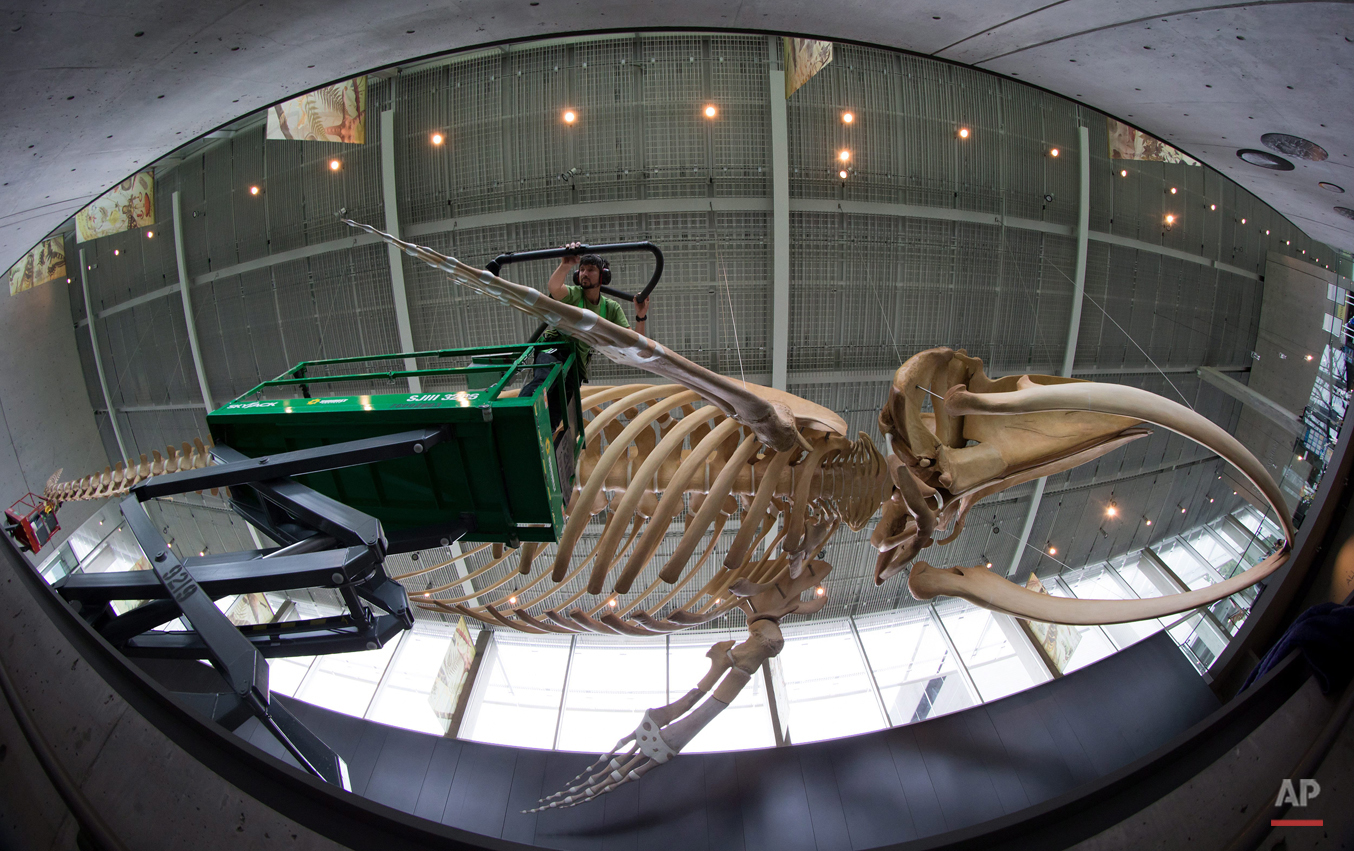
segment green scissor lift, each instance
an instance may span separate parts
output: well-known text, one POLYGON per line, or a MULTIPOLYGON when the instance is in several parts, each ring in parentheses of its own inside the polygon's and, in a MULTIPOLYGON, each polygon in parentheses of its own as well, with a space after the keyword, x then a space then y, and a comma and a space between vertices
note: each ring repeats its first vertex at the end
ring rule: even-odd
POLYGON ((465 540, 508 543, 556 541, 563 528, 563 508, 574 482, 575 462, 582 449, 582 418, 574 356, 552 367, 548 379, 529 397, 505 397, 502 392, 515 377, 530 374, 534 351, 556 344, 529 343, 494 347, 432 351, 304 362, 275 379, 263 383, 206 416, 213 439, 253 459, 424 428, 449 428, 448 438, 417 455, 295 476, 298 482, 379 520, 397 553, 403 538, 418 539, 420 530, 433 530, 453 520, 474 518, 465 540), (467 389, 444 392, 344 392, 354 384, 403 383, 411 376, 428 385, 462 378, 467 389), (402 368, 407 357, 463 364, 412 370, 402 368), (369 371, 382 362, 399 364, 400 369, 369 371), (367 364, 367 371, 329 373, 367 364))

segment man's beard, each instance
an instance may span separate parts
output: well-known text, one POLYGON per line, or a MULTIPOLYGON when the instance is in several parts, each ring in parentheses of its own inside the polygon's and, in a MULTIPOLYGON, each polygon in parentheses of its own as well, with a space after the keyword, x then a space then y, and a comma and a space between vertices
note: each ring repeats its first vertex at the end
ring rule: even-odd
POLYGON ((599 280, 599 282, 593 283, 582 282, 581 285, 582 289, 589 290, 600 289, 601 285, 599 280))

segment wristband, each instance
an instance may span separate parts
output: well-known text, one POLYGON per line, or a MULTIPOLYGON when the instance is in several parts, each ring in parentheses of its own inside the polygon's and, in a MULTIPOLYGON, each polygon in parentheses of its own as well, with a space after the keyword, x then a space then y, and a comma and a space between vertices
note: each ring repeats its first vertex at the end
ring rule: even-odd
POLYGON ((636 316, 636 321, 646 321, 647 315, 647 314, 644 316, 636 316))

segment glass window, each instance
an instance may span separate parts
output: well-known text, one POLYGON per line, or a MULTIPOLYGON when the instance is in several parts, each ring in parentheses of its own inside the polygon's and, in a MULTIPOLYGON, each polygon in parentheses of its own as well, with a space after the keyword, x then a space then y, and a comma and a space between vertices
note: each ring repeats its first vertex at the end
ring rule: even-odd
POLYGON ((1141 598, 1148 598, 1162 596, 1164 591, 1155 584, 1150 576, 1139 566, 1141 555, 1138 551, 1112 560, 1111 564, 1117 573, 1137 596, 1141 598))
POLYGON ((804 742, 835 738, 880 729, 888 723, 882 716, 861 655, 847 621, 785 627, 786 644, 780 655, 789 706, 787 713, 792 742, 804 742))
POLYGON ((1170 629, 1169 633, 1200 672, 1206 671, 1211 664, 1226 646, 1227 641, 1203 615, 1195 614, 1170 629))
MULTIPOLYGON (((684 748, 683 752, 704 752, 736 750, 774 746, 775 741, 763 674, 759 669, 731 704, 714 719, 684 748)), ((715 642, 728 639, 742 640, 742 632, 730 630, 726 635, 714 632, 672 635, 669 640, 668 692, 673 701, 686 694, 710 670, 710 660, 705 656, 715 642)))
POLYGON ((269 685, 270 691, 289 696, 295 696, 296 692, 316 657, 312 656, 299 656, 297 657, 276 657, 268 660, 269 670, 269 685))
POLYGON ((480 670, 476 690, 462 728, 461 737, 483 742, 550 749, 553 743, 570 649, 570 638, 562 636, 527 635, 504 631, 496 631, 480 670))
POLYGON ((295 696, 300 700, 338 712, 358 717, 365 714, 386 666, 403 636, 376 650, 319 656, 295 696))
POLYGON ((1216 577, 1211 573, 1208 565, 1197 556, 1184 544, 1175 537, 1152 547, 1154 552, 1189 589, 1196 590, 1213 585, 1216 577))
POLYGON ((619 739, 636 728, 646 710, 667 705, 667 650, 662 640, 601 636, 579 636, 575 644, 557 749, 601 753, 610 750, 619 739))
MULTIPOLYGON (((1108 564, 1101 563, 1076 571, 1069 572, 1060 577, 1073 596, 1083 599, 1137 599, 1136 595, 1127 581, 1108 564)), ((1161 630, 1162 624, 1155 619, 1134 622, 1104 625, 1100 628, 1117 649, 1121 649, 1161 630)), ((1136 571, 1136 559, 1133 563, 1136 571)))
MULTIPOLYGON (((1072 652, 1065 660, 1053 660, 1060 665, 1059 672, 1065 674, 1099 660, 1115 652, 1116 647, 1109 639, 1101 627, 1092 625, 1058 625, 1059 630, 1070 629, 1075 630, 1077 635, 1072 652)), ((1072 593, 1062 577, 1054 576, 1043 582, 1051 595, 1062 597, 1072 597, 1077 595, 1072 593)), ((1086 570, 1078 570, 1073 573, 1082 574, 1086 570)))
POLYGON ((936 603, 934 607, 984 701, 989 701, 1027 688, 1035 684, 1034 678, 1017 655, 990 611, 978 608, 962 600, 948 600, 936 603))
POLYGON ((927 605, 857 620, 857 627, 868 662, 872 669, 892 725, 907 724, 968 707, 976 702, 959 672, 957 662, 932 618, 927 605))
MULTIPOLYGON (((444 734, 445 724, 437 715, 429 701, 429 696, 452 642, 454 626, 417 622, 412 631, 406 633, 385 677, 385 682, 366 717, 385 724, 438 735, 444 734)), ((470 628, 472 642, 478 637, 479 629, 470 628)))

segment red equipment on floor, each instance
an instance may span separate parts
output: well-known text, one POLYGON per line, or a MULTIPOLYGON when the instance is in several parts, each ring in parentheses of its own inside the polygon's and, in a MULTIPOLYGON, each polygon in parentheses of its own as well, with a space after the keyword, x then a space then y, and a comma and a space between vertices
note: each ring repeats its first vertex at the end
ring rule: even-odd
POLYGON ((5 531, 13 537, 22 549, 36 553, 51 540, 60 529, 56 513, 57 503, 30 492, 21 498, 5 511, 5 531))

